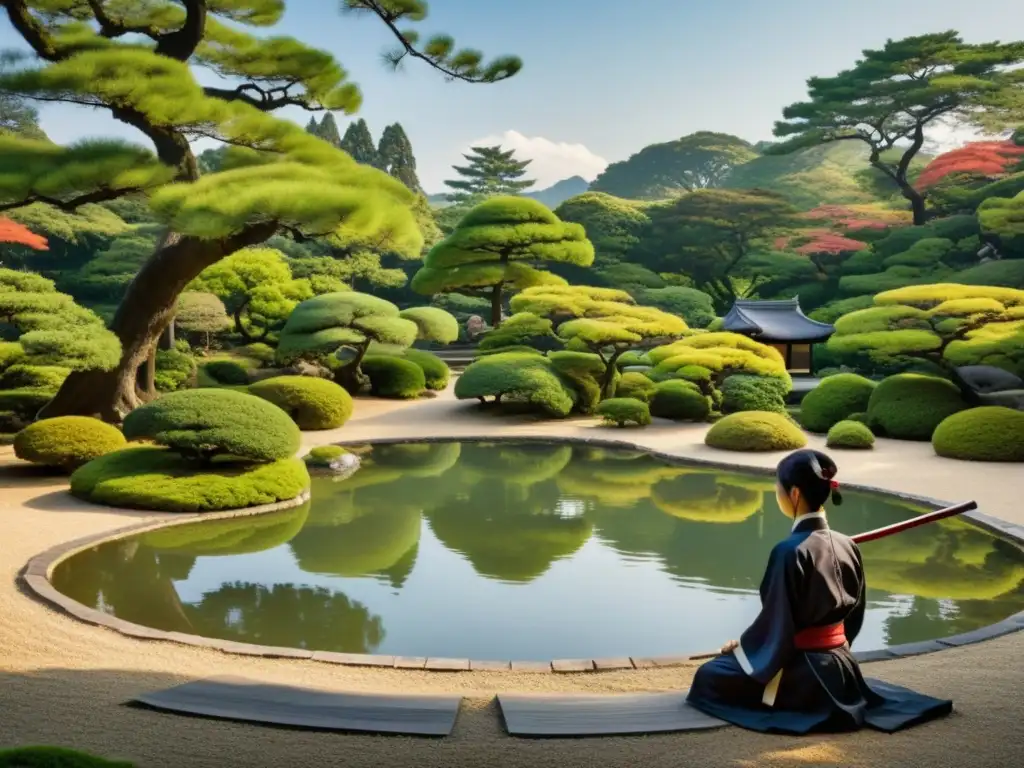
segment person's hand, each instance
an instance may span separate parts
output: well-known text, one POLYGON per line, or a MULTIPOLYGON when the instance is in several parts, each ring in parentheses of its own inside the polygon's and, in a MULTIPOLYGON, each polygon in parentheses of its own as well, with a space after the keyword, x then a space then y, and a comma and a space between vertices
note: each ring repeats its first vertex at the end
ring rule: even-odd
POLYGON ((723 655, 726 654, 731 653, 734 649, 738 647, 739 643, 737 640, 730 640, 724 644, 721 648, 721 652, 723 655))

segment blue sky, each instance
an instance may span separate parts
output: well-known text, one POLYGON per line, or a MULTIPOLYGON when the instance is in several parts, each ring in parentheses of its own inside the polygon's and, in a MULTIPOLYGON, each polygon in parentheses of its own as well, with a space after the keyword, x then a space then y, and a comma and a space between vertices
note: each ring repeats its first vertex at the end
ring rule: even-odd
MULTIPOLYGON (((274 33, 292 35, 335 54, 364 92, 361 112, 376 137, 388 122, 401 122, 412 140, 425 189, 439 192, 460 152, 480 138, 496 139, 532 158, 539 187, 578 172, 591 178, 604 163, 623 159, 650 143, 669 140, 699 130, 724 131, 752 141, 769 138, 783 106, 804 97, 807 76, 832 74, 852 64, 863 48, 882 46, 886 39, 956 28, 971 42, 1024 38, 1024 4, 1017 0, 863 0, 853 3, 830 3, 819 0, 562 0, 434 0, 422 32, 444 31, 490 55, 513 53, 524 58, 524 71, 507 82, 485 86, 450 82, 416 61, 397 74, 384 67, 379 54, 390 43, 385 29, 376 19, 342 16, 330 0, 287 0, 287 14, 274 33)), ((100 135, 138 136, 100 112, 60 106, 42 109, 43 128, 57 141, 100 135)), ((6 18, 0 17, 0 47, 11 47, 20 42, 6 18)), ((297 110, 287 115, 305 124, 309 116, 297 110)), ((337 115, 342 131, 349 118, 337 115)))

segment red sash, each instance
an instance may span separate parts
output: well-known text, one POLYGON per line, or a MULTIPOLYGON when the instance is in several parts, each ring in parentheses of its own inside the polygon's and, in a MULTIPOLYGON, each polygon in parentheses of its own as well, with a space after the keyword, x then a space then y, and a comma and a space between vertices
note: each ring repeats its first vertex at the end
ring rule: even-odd
POLYGON ((820 651, 829 650, 843 646, 847 641, 843 621, 832 625, 806 628, 796 633, 794 640, 795 646, 798 650, 809 651, 820 651))

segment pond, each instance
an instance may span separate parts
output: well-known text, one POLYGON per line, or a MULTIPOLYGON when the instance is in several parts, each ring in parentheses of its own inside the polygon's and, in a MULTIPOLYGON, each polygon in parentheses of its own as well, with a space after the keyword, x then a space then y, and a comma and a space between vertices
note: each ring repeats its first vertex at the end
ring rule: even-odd
MULTIPOLYGON (((789 521, 778 511, 771 477, 668 463, 642 452, 543 442, 473 442, 356 446, 363 467, 346 480, 314 477, 311 502, 295 509, 257 517, 191 523, 101 545, 73 556, 56 568, 55 588, 84 604, 149 627, 251 643, 341 652, 505 660, 674 655, 707 651, 738 635, 759 610, 758 586, 770 548, 789 531, 789 521)), ((866 650, 955 634, 985 626, 1024 609, 1024 557, 1019 549, 960 520, 947 520, 863 545, 869 589, 865 626, 855 648, 866 650)), ((892 498, 847 491, 842 506, 831 511, 832 527, 851 534, 905 519, 921 510, 892 498)))

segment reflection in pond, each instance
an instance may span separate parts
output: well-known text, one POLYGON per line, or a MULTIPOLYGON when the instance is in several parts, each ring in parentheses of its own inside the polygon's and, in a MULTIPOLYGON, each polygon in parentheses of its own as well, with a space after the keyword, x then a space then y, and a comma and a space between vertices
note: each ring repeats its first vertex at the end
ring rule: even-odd
MULTIPOLYGON (((757 589, 770 548, 788 532, 789 523, 777 509, 772 478, 668 463, 642 452, 549 442, 477 442, 358 446, 362 467, 349 478, 314 477, 311 503, 275 514, 184 524, 78 553, 55 570, 54 586, 83 603, 150 627, 255 643, 357 653, 523 659, 674 654, 707 650, 738 634, 758 611, 757 589)), ((959 520, 948 520, 863 545, 870 603, 858 649, 946 636, 984 626, 1024 608, 1024 556, 1019 549, 959 520)), ((829 514, 834 528, 853 533, 888 524, 920 511, 899 500, 848 492, 843 505, 829 514)))

